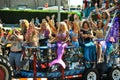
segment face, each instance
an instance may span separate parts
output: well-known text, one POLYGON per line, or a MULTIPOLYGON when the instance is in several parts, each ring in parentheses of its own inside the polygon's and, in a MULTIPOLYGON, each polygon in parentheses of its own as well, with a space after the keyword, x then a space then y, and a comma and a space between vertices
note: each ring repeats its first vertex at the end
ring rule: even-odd
POLYGON ((60 31, 65 31, 65 29, 64 24, 60 24, 60 31))
POLYGON ((20 34, 20 31, 15 31, 16 34, 20 34))
POLYGON ((23 28, 25 26, 25 22, 23 22, 21 24, 23 28))
POLYGON ((89 27, 87 23, 84 23, 83 27, 84 29, 88 29, 89 27))
POLYGON ((47 29, 46 28, 46 22, 43 22, 41 27, 42 27, 43 30, 47 29))
POLYGON ((105 12, 103 12, 102 15, 103 18, 106 18, 107 16, 105 12))
POLYGON ((74 18, 75 19, 79 18, 78 17, 75 13, 74 18))
POLYGON ((101 28, 102 26, 102 22, 100 20, 98 23, 98 28, 101 28))
POLYGON ((29 29, 34 29, 34 24, 30 23, 29 25, 29 29))

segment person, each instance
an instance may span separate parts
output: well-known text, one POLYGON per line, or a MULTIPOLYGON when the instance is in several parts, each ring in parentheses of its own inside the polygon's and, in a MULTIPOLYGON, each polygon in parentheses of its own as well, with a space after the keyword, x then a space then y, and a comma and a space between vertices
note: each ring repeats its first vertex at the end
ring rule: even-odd
POLYGON ((55 25, 54 19, 54 15, 50 21, 50 17, 48 16, 46 16, 46 19, 50 27, 51 33, 52 36, 55 37, 57 32, 55 25))
POLYGON ((65 68, 65 64, 62 60, 62 57, 64 52, 64 48, 67 47, 67 43, 66 42, 68 41, 69 37, 69 35, 67 27, 65 22, 60 22, 60 27, 59 25, 57 36, 48 42, 57 42, 57 59, 56 59, 50 63, 50 67, 51 66, 57 63, 61 64, 62 67, 65 68))
POLYGON ((29 23, 27 19, 24 19, 20 20, 21 33, 24 37, 24 42, 25 40, 25 35, 27 31, 27 30, 29 27, 29 23))
POLYGON ((9 55, 10 50, 8 44, 7 40, 8 42, 8 33, 5 31, 3 36, 1 38, 1 42, 0 40, 1 44, 2 48, 1 46, 2 54, 3 56, 8 55, 9 55), (8 53, 6 53, 6 51, 7 49, 8 53))
POLYGON ((52 39, 48 42, 51 42, 49 43, 56 42, 57 46, 57 58, 51 62, 49 64, 50 68, 51 67, 56 64, 60 64, 61 66, 62 80, 64 79, 64 70, 66 67, 66 66, 63 60, 62 59, 64 52, 64 50, 67 46, 67 42, 69 39, 69 34, 66 23, 64 22, 60 22, 58 27, 58 31, 56 37, 52 39))
POLYGON ((40 23, 40 28, 37 28, 39 40, 39 45, 42 46, 47 46, 47 42, 48 40, 51 36, 51 31, 50 27, 45 19, 43 19, 41 25, 40 23))
MULTIPOLYGON (((24 46, 26 46, 37 47, 38 45, 38 32, 35 28, 35 26, 31 21, 29 24, 29 27, 26 32, 25 37, 24 46)), ((28 49, 28 54, 25 55, 28 56, 30 58, 32 55, 32 49, 28 49)))
POLYGON ((89 22, 87 21, 83 21, 81 32, 81 36, 83 40, 82 44, 84 51, 84 59, 87 61, 96 61, 96 49, 95 51, 96 48, 93 42, 93 36, 94 38, 93 33, 89 25, 89 22))
POLYGON ((0 41, 2 37, 4 32, 3 31, 1 26, 0 29, 0 41))
POLYGON ((105 29, 107 28, 104 28, 104 24, 103 24, 102 20, 99 20, 97 23, 96 25, 92 20, 92 25, 93 23, 94 27, 96 27, 96 30, 94 31, 95 33, 95 40, 96 38, 95 42, 96 46, 97 58, 98 60, 96 61, 101 62, 102 58, 102 45, 99 43, 104 40, 106 31, 105 29))
POLYGON ((0 40, 1 38, 4 34, 2 21, 0 18, 0 40))
POLYGON ((35 20, 35 26, 37 26, 37 28, 40 24, 38 17, 36 17, 35 20))
POLYGON ((48 8, 49 5, 47 1, 44 5, 45 8, 48 8))
POLYGON ((108 24, 110 21, 110 15, 109 11, 110 13, 109 9, 105 10, 102 11, 102 14, 100 13, 98 8, 96 6, 96 11, 98 15, 98 18, 103 21, 105 31, 106 30, 108 29, 108 24))
POLYGON ((70 36, 72 45, 75 46, 75 49, 78 50, 79 46, 78 38, 79 34, 80 31, 79 26, 76 21, 71 22, 73 23, 72 28, 72 30, 70 32, 70 36))
POLYGON ((74 22, 75 20, 78 24, 80 28, 81 27, 81 23, 82 17, 81 19, 82 15, 79 11, 76 15, 75 13, 73 17, 74 18, 74 22))
POLYGON ((54 13, 51 17, 51 21, 54 27, 55 25, 55 15, 54 13))
POLYGON ((12 46, 10 48, 9 61, 11 65, 13 68, 14 71, 15 69, 15 75, 19 74, 20 73, 21 65, 21 61, 20 61, 22 53, 22 45, 23 39, 23 35, 21 35, 20 31, 16 29, 13 30, 13 34, 11 34, 8 38, 8 42, 12 44, 12 46))
POLYGON ((37 38, 38 34, 38 33, 36 29, 35 30, 35 26, 34 23, 30 22, 29 24, 29 28, 28 28, 26 33, 25 36, 25 41, 28 46, 38 46, 38 36, 37 38))
POLYGON ((30 22, 34 24, 35 22, 34 18, 32 18, 30 22))
POLYGON ((62 59, 64 52, 64 50, 67 46, 67 42, 69 39, 69 34, 66 23, 64 22, 60 22, 60 26, 58 28, 58 32, 55 38, 54 38, 49 41, 50 43, 55 42, 57 43, 57 58, 51 62, 50 63, 49 65, 51 66, 58 63, 65 69, 66 66, 62 59))

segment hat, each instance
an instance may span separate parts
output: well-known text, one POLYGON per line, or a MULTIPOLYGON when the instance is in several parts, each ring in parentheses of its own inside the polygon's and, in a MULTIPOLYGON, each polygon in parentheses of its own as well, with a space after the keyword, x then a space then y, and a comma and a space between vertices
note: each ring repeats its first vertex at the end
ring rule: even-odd
POLYGON ((79 19, 82 20, 82 13, 80 12, 75 13, 77 14, 78 17, 79 15, 79 19))

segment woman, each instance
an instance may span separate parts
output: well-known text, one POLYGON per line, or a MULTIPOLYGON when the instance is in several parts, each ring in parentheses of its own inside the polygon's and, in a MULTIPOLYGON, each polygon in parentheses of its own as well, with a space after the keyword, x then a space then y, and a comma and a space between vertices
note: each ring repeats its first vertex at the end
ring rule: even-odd
POLYGON ((63 67, 61 67, 62 69, 61 70, 62 76, 62 80, 64 79, 64 70, 66 67, 66 66, 62 59, 64 52, 64 50, 67 46, 67 42, 69 39, 69 34, 66 23, 64 22, 60 22, 59 26, 58 27, 58 32, 55 38, 50 41, 51 42, 57 42, 57 58, 50 63, 49 64, 50 67, 54 65, 55 64, 59 64, 63 67))
POLYGON ((39 41, 39 45, 42 46, 47 46, 47 42, 48 40, 51 36, 51 30, 48 24, 45 19, 43 19, 41 25, 40 24, 40 28, 36 29, 38 30, 39 41))
POLYGON ((1 25, 0 28, 0 41, 3 35, 4 35, 4 32, 1 25))
POLYGON ((25 35, 27 31, 28 27, 29 29, 29 24, 28 20, 24 19, 22 20, 20 20, 20 22, 21 32, 24 37, 24 42, 25 40, 25 35))
POLYGON ((49 65, 51 66, 58 63, 65 69, 66 66, 62 59, 63 53, 64 55, 64 50, 67 46, 67 42, 69 39, 69 35, 66 23, 64 22, 60 22, 58 29, 58 32, 55 38, 49 41, 52 42, 57 42, 57 59, 53 60, 49 65))
POLYGON ((100 21, 101 19, 104 25, 103 29, 104 27, 104 30, 107 30, 108 28, 108 24, 110 20, 110 14, 108 10, 106 10, 102 12, 102 14, 99 13, 99 11, 97 11, 98 15, 100 19, 100 21))
POLYGON ((102 45, 100 44, 101 40, 102 42, 105 37, 106 29, 105 31, 104 25, 102 21, 103 20, 99 20, 96 25, 92 20, 92 23, 95 28, 96 26, 95 35, 96 41, 95 42, 96 46, 97 58, 98 60, 96 61, 100 62, 101 61, 102 51, 102 45))
POLYGON ((71 22, 73 23, 72 28, 72 30, 70 32, 70 37, 72 42, 71 42, 74 47, 75 45, 76 50, 79 48, 78 35, 80 31, 78 30, 80 30, 79 27, 79 26, 76 21, 71 22))
POLYGON ((75 13, 73 17, 74 18, 74 22, 75 20, 78 24, 80 28, 81 26, 81 19, 82 21, 81 17, 81 13, 79 11, 76 15, 75 13))
MULTIPOLYGON (((28 46, 32 46, 37 47, 38 45, 38 33, 36 29, 35 30, 35 25, 31 22, 30 21, 29 28, 28 27, 27 31, 25 35, 25 44, 23 45, 28 46)), ((32 54, 32 49, 27 50, 29 51, 28 57, 29 55, 29 58, 32 54)))
POLYGON ((50 27, 52 33, 50 34, 54 37, 55 37, 57 32, 55 25, 55 22, 52 21, 54 21, 54 17, 51 21, 49 16, 46 16, 46 18, 50 27))
POLYGON ((26 43, 30 46, 38 46, 38 40, 37 36, 38 32, 36 31, 35 26, 34 24, 30 22, 29 27, 27 30, 26 34, 25 35, 25 39, 26 43))
POLYGON ((83 40, 84 52, 84 57, 86 61, 96 61, 96 52, 95 48, 96 48, 93 42, 92 43, 93 36, 94 38, 92 30, 90 28, 88 21, 84 21, 82 25, 81 34, 83 40))

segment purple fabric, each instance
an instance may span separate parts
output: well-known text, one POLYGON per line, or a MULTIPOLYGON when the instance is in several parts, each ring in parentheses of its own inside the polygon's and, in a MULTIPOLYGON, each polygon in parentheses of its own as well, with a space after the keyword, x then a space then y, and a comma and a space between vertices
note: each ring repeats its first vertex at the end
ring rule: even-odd
POLYGON ((117 16, 114 21, 111 29, 110 30, 109 34, 107 36, 106 41, 109 42, 112 36, 114 38, 114 42, 117 43, 119 39, 119 26, 120 26, 119 22, 119 18, 117 16))
POLYGON ((106 51, 107 46, 106 41, 100 41, 100 43, 102 46, 102 52, 105 53, 106 51))
POLYGON ((63 53, 64 55, 64 50, 67 46, 67 43, 58 42, 57 45, 58 49, 57 50, 57 59, 53 60, 49 65, 51 66, 55 64, 59 64, 65 69, 66 66, 63 60, 62 59, 63 53))
POLYGON ((50 33, 50 31, 49 30, 45 30, 44 37, 48 38, 50 33))

